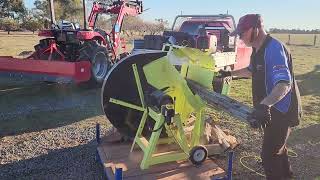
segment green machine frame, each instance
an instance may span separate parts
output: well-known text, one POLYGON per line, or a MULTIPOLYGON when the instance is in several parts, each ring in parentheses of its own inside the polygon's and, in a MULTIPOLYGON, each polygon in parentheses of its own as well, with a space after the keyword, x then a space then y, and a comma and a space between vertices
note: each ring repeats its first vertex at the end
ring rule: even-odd
MULTIPOLYGON (((140 79, 136 64, 132 65, 135 79, 142 107, 117 99, 110 98, 109 101, 115 104, 143 112, 138 129, 131 147, 131 153, 137 144, 143 152, 143 158, 140 165, 141 169, 147 169, 149 166, 162 163, 190 159, 190 153, 194 147, 198 147, 200 144, 200 140, 203 134, 204 123, 204 119, 203 115, 205 104, 198 95, 193 95, 188 87, 187 88, 186 82, 183 78, 174 68, 165 57, 163 57, 147 65, 143 69, 149 83, 156 86, 159 84, 159 75, 155 72, 161 68, 167 70, 165 73, 169 76, 172 72, 171 77, 179 78, 179 81, 183 88, 182 92, 181 89, 175 93, 183 94, 183 97, 189 98, 188 100, 185 99, 175 104, 176 109, 176 113, 172 119, 172 124, 165 123, 165 117, 162 113, 157 111, 153 108, 146 105, 142 86, 141 85, 140 79), (191 133, 191 139, 188 139, 184 130, 184 124, 187 118, 192 112, 196 118, 194 122, 194 126, 191 133), (157 145, 164 144, 170 144, 174 143, 178 145, 178 150, 168 152, 156 153, 157 145), (155 123, 149 140, 142 134, 146 121, 152 119, 155 123), (165 130, 168 136, 165 138, 160 138, 160 133, 165 130), (192 101, 188 106, 187 100, 192 101)), ((167 84, 169 82, 163 82, 163 84, 167 84)), ((175 96, 173 91, 173 94, 169 96, 175 96)))
POLYGON ((170 61, 182 63, 181 68, 181 73, 185 78, 196 82, 202 86, 210 89, 216 86, 221 86, 219 92, 217 92, 227 96, 231 88, 231 83, 232 77, 221 78, 217 78, 218 73, 215 64, 215 58, 210 55, 210 52, 204 52, 199 49, 192 48, 180 46, 169 44, 164 44, 162 50, 168 52, 168 57, 170 61))
MULTIPOLYGON (((164 93, 174 99, 174 103, 171 107, 175 113, 171 120, 170 124, 165 121, 165 116, 162 112, 164 107, 162 106, 160 111, 156 108, 148 106, 145 101, 144 93, 136 63, 132 67, 136 85, 139 95, 141 106, 129 103, 119 99, 110 98, 109 102, 139 111, 143 112, 131 149, 131 153, 137 144, 143 152, 143 158, 140 165, 141 169, 147 169, 149 166, 162 163, 190 159, 193 163, 198 164, 194 157, 198 156, 197 152, 203 151, 205 156, 200 155, 200 165, 206 157, 208 153, 205 147, 201 145, 201 139, 203 135, 204 127, 204 109, 206 105, 204 101, 197 95, 192 93, 187 84, 186 79, 194 81, 206 88, 212 88, 212 84, 215 80, 217 73, 215 69, 215 60, 208 54, 196 49, 184 47, 175 47, 171 44, 163 49, 168 52, 167 56, 157 59, 142 67, 146 79, 149 84, 159 90, 166 89, 164 93), (173 142, 178 146, 177 150, 162 152, 157 152, 158 145, 163 144, 172 144, 173 142), (154 121, 154 126, 151 135, 148 139, 143 136, 143 131, 147 121, 154 121), (188 121, 191 115, 195 116, 192 130, 188 132, 188 137, 184 129, 189 126, 188 121), (172 62, 172 57, 181 63, 181 71, 178 72, 172 62), (160 136, 164 130, 167 135, 166 139, 160 136)), ((230 87, 230 81, 221 83, 223 84, 221 91, 222 94, 228 94, 230 87)))

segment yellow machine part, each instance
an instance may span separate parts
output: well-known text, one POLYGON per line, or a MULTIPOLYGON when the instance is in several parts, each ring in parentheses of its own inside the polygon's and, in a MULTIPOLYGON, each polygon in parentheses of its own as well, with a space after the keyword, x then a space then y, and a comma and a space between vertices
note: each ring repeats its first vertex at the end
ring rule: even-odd
POLYGON ((215 69, 215 61, 213 57, 211 55, 201 51, 201 50, 193 48, 189 48, 185 47, 187 48, 176 48, 172 49, 172 52, 176 57, 181 58, 187 58, 188 62, 189 63, 186 63, 182 64, 181 70, 181 74, 187 79, 193 80, 194 81, 207 88, 212 88, 212 83, 214 78, 216 74, 215 69))
POLYGON ((174 67, 170 63, 166 56, 150 63, 143 67, 143 70, 148 83, 158 89, 163 89, 169 87, 166 91, 166 93, 175 99, 175 111, 180 114, 182 120, 187 120, 192 112, 197 112, 201 109, 205 107, 205 102, 198 95, 194 95, 188 86, 186 81, 174 67))

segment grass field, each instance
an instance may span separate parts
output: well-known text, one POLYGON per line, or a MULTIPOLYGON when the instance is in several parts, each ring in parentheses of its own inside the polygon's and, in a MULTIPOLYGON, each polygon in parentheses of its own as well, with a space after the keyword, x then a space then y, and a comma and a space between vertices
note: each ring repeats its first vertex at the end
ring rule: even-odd
MULTIPOLYGON (((78 107, 69 107, 66 109, 56 109, 52 112, 39 112, 21 116, 18 118, 0 119, 0 137, 3 136, 36 131, 61 126, 85 119, 104 116, 100 108, 99 93, 93 90, 87 91, 74 87, 53 86, 53 87, 36 83, 34 87, 31 82, 16 82, 8 81, 0 77, 0 107, 1 111, 14 111, 16 107, 22 109, 29 104, 45 101, 46 98, 51 99, 78 98, 87 97, 88 101, 82 105, 88 108, 78 107), (71 97, 73 93, 77 95, 71 97)), ((320 53, 320 35, 318 37, 316 46, 312 46, 314 35, 291 35, 291 44, 289 47, 293 55, 294 61, 294 71, 299 84, 304 112, 304 118, 299 127, 295 128, 295 132, 290 138, 290 144, 295 144, 307 141, 320 142, 319 130, 320 118, 320 65, 319 61, 320 53)), ((4 32, 0 32, 0 56, 15 56, 24 51, 33 50, 33 46, 37 43, 39 39, 36 34, 24 33, 13 33, 9 36, 4 32)), ((230 97, 251 105, 251 79, 241 80, 233 81, 230 97)), ((299 159, 299 165, 305 163, 304 167, 309 168, 306 172, 301 172, 308 174, 310 170, 309 166, 320 164, 312 157, 307 158, 299 159)), ((288 34, 276 34, 273 36, 287 43, 288 34)), ((214 111, 212 115, 219 119, 227 119, 224 113, 214 111)), ((31 106, 30 111, 37 112, 31 106)))
POLYGON ((0 30, 0 55, 11 56, 16 56, 23 51, 30 51, 34 50, 34 47, 33 46, 37 44, 39 40, 37 33, 33 34, 28 32, 11 32, 10 36, 9 34, 8 36, 6 32, 1 32, 0 30))

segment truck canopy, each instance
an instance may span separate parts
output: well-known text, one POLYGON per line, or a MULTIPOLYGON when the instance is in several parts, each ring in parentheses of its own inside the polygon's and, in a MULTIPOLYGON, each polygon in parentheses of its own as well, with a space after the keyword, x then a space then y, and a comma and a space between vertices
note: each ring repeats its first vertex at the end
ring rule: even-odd
POLYGON ((180 15, 175 18, 172 28, 173 31, 185 32, 189 34, 193 35, 197 34, 197 31, 201 26, 209 29, 225 29, 229 31, 230 32, 234 30, 235 28, 235 22, 233 16, 229 15, 180 15))

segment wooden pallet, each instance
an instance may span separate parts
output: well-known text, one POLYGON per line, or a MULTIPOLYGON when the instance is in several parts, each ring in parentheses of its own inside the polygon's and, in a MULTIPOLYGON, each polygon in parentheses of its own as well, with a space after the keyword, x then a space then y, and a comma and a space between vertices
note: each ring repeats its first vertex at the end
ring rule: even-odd
MULTIPOLYGON (((140 170, 140 164, 143 155, 141 151, 137 148, 130 154, 131 143, 125 143, 121 142, 119 134, 114 133, 110 135, 101 139, 101 141, 97 148, 98 153, 100 161, 102 164, 107 178, 112 180, 115 179, 115 168, 122 168, 123 172, 123 178, 131 180, 142 180, 159 179, 163 180, 180 179, 188 179, 193 180, 200 179, 202 180, 207 179, 211 179, 215 177, 220 177, 224 174, 224 170, 219 167, 213 160, 207 159, 201 166, 197 167, 188 161, 166 163, 152 166, 146 170, 140 170)), ((164 148, 159 147, 158 150, 159 151, 164 148)))

